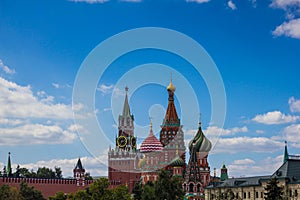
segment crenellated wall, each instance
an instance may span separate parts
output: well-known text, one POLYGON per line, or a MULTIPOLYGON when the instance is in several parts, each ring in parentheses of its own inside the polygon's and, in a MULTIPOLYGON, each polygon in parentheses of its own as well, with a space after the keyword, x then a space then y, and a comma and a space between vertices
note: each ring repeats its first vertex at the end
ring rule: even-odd
POLYGON ((58 192, 60 191, 66 193, 66 194, 70 193, 74 193, 81 189, 87 188, 92 182, 93 184, 93 180, 85 180, 84 182, 84 186, 82 185, 78 186, 77 184, 77 180, 75 179, 48 179, 28 178, 17 178, 1 177, 0 180, 0 185, 8 185, 11 187, 19 188, 20 187, 20 183, 24 182, 28 184, 28 186, 33 186, 35 190, 40 190, 45 198, 48 199, 49 196, 53 196, 58 192))

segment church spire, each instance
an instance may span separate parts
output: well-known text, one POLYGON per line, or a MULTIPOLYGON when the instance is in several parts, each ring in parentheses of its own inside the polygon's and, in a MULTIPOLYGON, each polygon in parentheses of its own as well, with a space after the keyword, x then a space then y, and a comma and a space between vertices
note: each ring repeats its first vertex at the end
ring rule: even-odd
POLYGON ((130 116, 130 109, 128 101, 128 88, 126 85, 125 89, 126 93, 125 98, 123 109, 122 115, 124 116, 122 117, 130 116))
POLYGON ((8 161, 6 171, 8 177, 11 177, 12 175, 11 161, 10 156, 11 153, 9 151, 8 156, 8 161))
POLYGON ((162 125, 168 125, 172 124, 173 125, 175 124, 179 126, 180 125, 180 121, 179 121, 176 109, 174 102, 174 93, 176 89, 172 82, 172 75, 170 81, 170 82, 167 88, 168 94, 169 96, 168 101, 168 105, 167 110, 165 115, 164 124, 162 125))
POLYGON ((288 160, 289 156, 287 148, 287 141, 285 141, 285 145, 284 154, 283 163, 284 163, 288 160))

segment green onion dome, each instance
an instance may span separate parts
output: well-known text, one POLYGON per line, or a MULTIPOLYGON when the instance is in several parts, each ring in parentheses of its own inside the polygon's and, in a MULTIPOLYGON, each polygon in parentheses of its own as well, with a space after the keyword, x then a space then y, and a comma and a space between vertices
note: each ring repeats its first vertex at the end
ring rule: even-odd
POLYGON ((200 122, 199 125, 198 131, 194 138, 189 142, 189 147, 190 153, 193 147, 194 142, 195 144, 195 151, 198 152, 209 152, 211 149, 212 145, 210 141, 206 138, 202 131, 201 124, 200 122))
POLYGON ((185 161, 178 155, 171 161, 170 165, 174 167, 183 167, 185 165, 185 161))

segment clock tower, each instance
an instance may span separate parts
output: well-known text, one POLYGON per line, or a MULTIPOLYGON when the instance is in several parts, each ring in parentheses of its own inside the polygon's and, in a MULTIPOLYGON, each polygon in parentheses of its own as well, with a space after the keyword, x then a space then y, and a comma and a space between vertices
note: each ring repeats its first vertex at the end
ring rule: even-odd
POLYGON ((116 139, 116 146, 122 149, 130 150, 131 149, 136 149, 136 138, 134 135, 134 116, 130 113, 130 109, 128 101, 128 87, 125 87, 126 94, 122 113, 123 114, 119 115, 118 124, 118 136, 116 139))
POLYGON ((138 163, 142 155, 137 151, 136 146, 137 139, 134 135, 134 117, 131 113, 128 98, 128 87, 125 88, 126 93, 122 112, 119 116, 118 123, 118 133, 115 142, 115 148, 109 148, 108 155, 108 176, 111 188, 117 187, 119 185, 127 185, 130 192, 132 191, 134 184, 140 181, 140 172, 138 169, 138 163))

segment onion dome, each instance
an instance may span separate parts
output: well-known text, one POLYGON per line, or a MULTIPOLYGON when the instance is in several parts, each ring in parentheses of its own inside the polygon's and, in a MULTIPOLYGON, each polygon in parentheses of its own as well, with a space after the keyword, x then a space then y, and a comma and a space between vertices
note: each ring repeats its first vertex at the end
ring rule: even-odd
POLYGON ((178 155, 171 161, 170 165, 174 167, 183 167, 185 165, 185 161, 178 155))
POLYGON ((190 153, 193 147, 193 144, 195 144, 195 151, 198 152, 209 152, 211 149, 212 144, 211 143, 205 136, 202 131, 201 124, 200 122, 199 125, 198 131, 194 138, 189 142, 189 147, 190 153))
POLYGON ((159 151, 163 149, 163 146, 159 140, 157 139, 153 133, 152 126, 152 121, 150 124, 150 132, 148 136, 142 143, 140 147, 140 152, 142 153, 146 153, 150 152, 159 151))
POLYGON ((176 88, 173 84, 172 81, 172 75, 171 78, 169 85, 167 86, 167 90, 169 90, 173 92, 177 89, 176 88))

